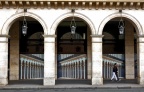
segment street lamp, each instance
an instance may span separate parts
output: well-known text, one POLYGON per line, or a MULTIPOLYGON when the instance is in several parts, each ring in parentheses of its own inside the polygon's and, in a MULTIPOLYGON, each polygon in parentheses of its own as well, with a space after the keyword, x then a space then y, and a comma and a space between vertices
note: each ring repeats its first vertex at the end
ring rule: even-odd
POLYGON ((122 17, 122 10, 119 10, 119 11, 121 14, 121 18, 119 22, 118 29, 119 27, 119 34, 122 35, 124 34, 124 23, 122 17))
POLYGON ((25 16, 25 12, 27 12, 27 9, 24 9, 24 16, 22 28, 22 34, 25 36, 27 34, 27 30, 28 26, 27 28, 27 22, 25 16))
POLYGON ((72 18, 70 26, 71 30, 71 34, 75 34, 76 29, 76 25, 74 17, 74 14, 75 10, 73 8, 71 11, 73 14, 73 18, 72 18))

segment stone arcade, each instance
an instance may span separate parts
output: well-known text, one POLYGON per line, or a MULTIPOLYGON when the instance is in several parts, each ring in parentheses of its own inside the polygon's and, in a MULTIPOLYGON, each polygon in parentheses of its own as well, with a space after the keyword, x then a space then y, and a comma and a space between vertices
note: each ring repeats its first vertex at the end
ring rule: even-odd
MULTIPOLYGON (((57 68, 58 64, 57 65, 58 58, 57 54, 61 54, 62 58, 70 57, 74 54, 73 52, 69 55, 62 55, 68 53, 59 53, 57 49, 58 43, 60 37, 62 33, 58 33, 63 21, 65 22, 69 21, 74 16, 76 19, 76 23, 81 22, 85 24, 79 24, 78 26, 86 27, 85 36, 87 40, 83 40, 80 38, 83 42, 87 41, 86 42, 86 54, 78 59, 69 59, 66 61, 62 60, 60 64, 61 64, 62 68, 62 77, 74 78, 91 79, 91 85, 103 85, 103 78, 110 78, 112 69, 113 63, 117 62, 119 70, 119 75, 127 79, 136 79, 140 85, 144 83, 144 19, 144 0, 7 0, 0 0, 0 85, 7 85, 9 80, 31 79, 34 78, 43 78, 43 85, 55 85, 55 80, 59 77, 57 72, 59 68, 57 68), (116 27, 118 22, 121 17, 124 19, 125 26, 125 30, 124 34, 122 38, 118 38, 119 36, 113 25, 116 27), (25 37, 21 34, 21 27, 24 15, 26 18, 28 23, 28 33, 25 37), (35 32, 41 32, 42 37, 36 37, 39 35, 31 36, 35 32), (29 41, 34 41, 22 44, 22 42, 25 42, 25 38, 29 41), (43 44, 35 42, 42 39, 43 44), (36 47, 25 47, 26 44, 36 47), (74 15, 70 10, 75 9, 74 15), (112 39, 112 43, 117 45, 109 45, 112 39), (123 45, 117 43, 119 42, 123 42, 123 45), (80 66, 77 71, 76 67, 80 66), (27 9, 26 13, 23 9, 27 9), (122 9, 122 13, 118 12, 122 9), (30 55, 23 55, 25 54, 32 54, 30 55), (33 27, 30 27, 32 23, 33 27), (32 44, 38 44, 36 45, 30 45, 32 44), (117 41, 116 38, 120 40, 117 41), (123 51, 120 49, 123 48, 123 51), (35 24, 39 24, 38 26, 35 24), (32 39, 37 38, 39 39, 32 39)), ((84 54, 85 52, 78 53, 81 49, 78 49, 76 54, 84 54)), ((79 34, 84 33, 80 31, 79 34)), ((78 46, 81 48, 85 48, 78 46)))

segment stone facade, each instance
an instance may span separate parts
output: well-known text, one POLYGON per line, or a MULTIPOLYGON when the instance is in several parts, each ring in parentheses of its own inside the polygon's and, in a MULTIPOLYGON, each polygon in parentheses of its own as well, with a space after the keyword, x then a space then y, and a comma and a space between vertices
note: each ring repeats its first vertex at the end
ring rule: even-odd
MULTIPOLYGON (((12 34, 8 34, 14 30, 18 30, 18 28, 10 28, 15 24, 17 27, 18 25, 17 23, 21 17, 22 20, 24 15, 24 7, 22 6, 26 6, 27 10, 27 12, 25 12, 25 16, 28 18, 32 18, 39 22, 42 25, 44 33, 43 35, 44 37, 44 75, 43 84, 46 85, 55 85, 56 73, 56 60, 57 62, 56 56, 57 52, 56 51, 56 30, 61 21, 69 17, 77 17, 79 18, 87 24, 89 28, 88 29, 89 33, 88 34, 88 65, 92 69, 88 69, 89 73, 88 76, 92 81, 91 80, 92 85, 102 85, 103 83, 102 68, 102 60, 103 62, 102 53, 102 47, 103 29, 107 22, 108 22, 116 18, 122 17, 129 21, 130 25, 126 25, 127 29, 128 29, 126 35, 126 61, 126 78, 129 79, 133 79, 134 77, 134 70, 130 73, 127 72, 131 69, 134 69, 134 65, 129 63, 131 62, 130 58, 134 58, 132 57, 134 56, 129 53, 134 53, 132 47, 133 47, 133 43, 127 43, 132 41, 131 40, 130 36, 131 37, 133 33, 129 34, 132 29, 131 30, 129 29, 131 25, 135 28, 136 33, 137 37, 137 52, 138 74, 138 80, 139 84, 144 84, 144 68, 143 64, 144 58, 143 59, 144 53, 144 42, 143 44, 144 39, 143 34, 144 36, 143 28, 144 30, 143 7, 140 6, 144 4, 138 0, 132 0, 135 1, 131 3, 131 0, 126 0, 122 2, 122 5, 118 2, 109 2, 109 0, 105 0, 109 3, 103 2, 97 2, 101 0, 94 0, 88 1, 89 8, 87 8, 86 3, 87 2, 76 2, 72 4, 72 2, 67 2, 68 7, 64 7, 64 9, 62 6, 58 7, 60 3, 60 5, 65 5, 65 3, 61 2, 44 2, 42 2, 47 0, 42 0, 39 2, 40 0, 37 0, 37 2, 33 2, 33 5, 29 5, 31 0, 27 0, 27 2, 25 2, 19 1, 18 3, 12 0, 8 2, 8 1, 3 0, 5 1, 0 1, 0 7, 3 9, 0 9, 0 14, 3 16, 0 16, 0 84, 3 85, 7 85, 8 83, 8 71, 15 71, 10 73, 10 79, 18 79, 18 69, 14 64, 18 65, 18 58, 19 60, 18 54, 13 55, 11 51, 10 56, 10 58, 8 56, 8 42, 9 36, 14 37, 18 38, 18 33, 12 34), (74 4, 76 7, 74 15, 71 11, 72 7, 70 6, 74 4), (12 65, 10 69, 10 70, 8 68, 8 59, 11 59, 10 60, 12 65), (122 15, 119 11, 121 5, 124 6, 124 7, 122 11, 122 15), (110 7, 111 6, 115 6, 116 4, 116 8, 110 7), (128 5, 132 6, 129 8, 125 8, 125 7, 129 7, 128 5), (92 1, 96 1, 93 4, 92 1), (46 3, 47 7, 44 7, 46 3), (97 8, 98 5, 103 5, 98 7, 97 8), (108 8, 105 7, 108 5, 108 8), (83 7, 79 6, 83 5, 83 7), (18 8, 16 7, 19 6, 18 8)), ((13 42, 11 46, 15 46, 15 50, 17 54, 18 53, 18 42, 13 42)), ((61 0, 64 1, 68 1, 66 0, 61 0)))

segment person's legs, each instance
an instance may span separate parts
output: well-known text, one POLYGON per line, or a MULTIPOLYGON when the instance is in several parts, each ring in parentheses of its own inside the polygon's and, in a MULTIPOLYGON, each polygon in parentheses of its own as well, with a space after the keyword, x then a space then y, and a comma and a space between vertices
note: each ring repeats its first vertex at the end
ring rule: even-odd
POLYGON ((113 80, 115 73, 113 72, 111 79, 112 80, 113 80))
POLYGON ((118 76, 118 73, 116 73, 116 76, 118 80, 119 82, 120 80, 118 76))
POLYGON ((115 72, 114 73, 114 77, 116 80, 117 81, 118 80, 115 72))

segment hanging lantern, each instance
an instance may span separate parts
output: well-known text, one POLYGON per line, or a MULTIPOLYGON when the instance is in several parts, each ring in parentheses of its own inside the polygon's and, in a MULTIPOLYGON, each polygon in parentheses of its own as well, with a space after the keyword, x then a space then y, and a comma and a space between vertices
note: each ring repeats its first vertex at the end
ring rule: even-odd
MULTIPOLYGON (((124 34, 124 23, 122 19, 122 14, 121 15, 121 19, 120 19, 118 27, 119 29, 119 34, 122 35, 124 34)), ((122 13, 122 11, 120 9, 120 13, 122 13)))
POLYGON ((74 26, 72 26, 71 29, 71 34, 75 34, 76 27, 74 26))
MULTIPOLYGON (((76 29, 76 25, 74 17, 74 14, 73 16, 73 20, 72 18, 70 26, 71 30, 71 34, 75 34, 76 29)), ((73 8, 72 11, 73 14, 75 12, 73 8)))
POLYGON ((124 26, 121 25, 119 28, 119 32, 121 35, 124 34, 124 26))
POLYGON ((22 32, 23 35, 25 36, 27 34, 27 30, 28 26, 27 28, 27 23, 23 23, 26 22, 26 21, 27 20, 23 21, 22 32))
POLYGON ((24 17, 22 29, 22 34, 25 36, 27 33, 27 27, 28 29, 27 24, 25 17, 25 14, 26 10, 24 8, 24 17))

